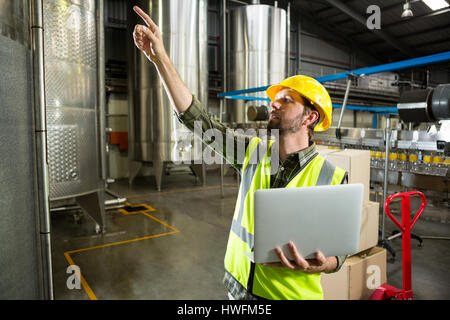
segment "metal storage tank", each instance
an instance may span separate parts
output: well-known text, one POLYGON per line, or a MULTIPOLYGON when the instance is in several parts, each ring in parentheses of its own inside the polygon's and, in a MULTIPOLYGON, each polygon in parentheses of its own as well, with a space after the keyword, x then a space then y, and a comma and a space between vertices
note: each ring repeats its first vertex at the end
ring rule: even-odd
POLYGON ((43 103, 43 84, 40 80, 43 73, 41 46, 42 34, 42 27, 39 23, 41 1, 13 0, 0 0, 0 150, 2 157, 0 169, 0 201, 1 205, 0 242, 0 299, 49 299, 53 297, 52 283, 50 239, 48 202, 48 187, 46 176, 45 121, 41 121, 45 116, 45 107, 43 103), (29 15, 33 11, 33 20, 29 15))
MULTIPOLYGON (((227 45, 227 91, 239 90, 275 84, 286 78, 287 72, 288 32, 287 34, 288 20, 286 10, 267 5, 256 4, 236 7, 229 10, 227 25, 228 40, 227 45)), ((227 102, 226 112, 230 123, 239 124, 248 123, 246 107, 268 105, 261 101, 252 101, 232 100, 227 102)), ((266 97, 265 92, 260 92, 251 96, 266 97)))
POLYGON ((134 179, 143 163, 152 162, 157 187, 160 191, 164 163, 171 162, 183 147, 181 141, 186 138, 187 129, 183 128, 177 119, 155 67, 134 45, 132 35, 135 24, 145 24, 142 20, 132 9, 132 5, 137 5, 150 15, 154 22, 159 26, 166 49, 182 79, 183 79, 190 91, 207 107, 208 66, 207 61, 207 0, 143 0, 129 2, 128 11, 128 55, 128 74, 129 84, 128 88, 129 104, 129 141, 130 183, 134 179))
POLYGON ((47 135, 50 187, 50 200, 57 200, 75 198, 79 205, 88 212, 100 228, 104 230, 104 183, 101 171, 101 149, 103 128, 101 119, 103 90, 103 82, 97 80, 102 73, 102 64, 98 62, 98 41, 102 26, 97 23, 97 12, 101 12, 98 19, 102 21, 102 1, 88 0, 43 0, 44 25, 45 69, 47 135))

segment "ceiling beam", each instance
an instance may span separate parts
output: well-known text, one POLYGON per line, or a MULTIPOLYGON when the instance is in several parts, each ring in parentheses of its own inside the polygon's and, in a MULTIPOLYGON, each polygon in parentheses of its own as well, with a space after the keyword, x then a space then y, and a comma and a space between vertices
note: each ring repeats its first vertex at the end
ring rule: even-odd
MULTIPOLYGON (((397 26, 405 24, 405 23, 416 22, 419 20, 437 15, 448 13, 450 13, 450 8, 444 8, 433 12, 415 16, 412 17, 407 19, 403 19, 389 24, 384 24, 383 23, 382 28, 386 29, 388 28, 397 26)), ((360 31, 350 34, 351 37, 356 37, 365 34, 365 32, 360 31)))
POLYGON ((347 37, 341 32, 332 26, 324 22, 319 24, 313 12, 303 7, 301 11, 293 10, 295 14, 300 17, 301 21, 307 22, 309 24, 314 27, 308 30, 309 29, 304 29, 314 33, 322 39, 332 42, 336 46, 343 51, 347 51, 351 50, 357 54, 363 60, 368 60, 368 63, 373 64, 378 64, 386 62, 378 55, 374 55, 371 51, 364 49, 365 47, 356 42, 352 39, 347 37))
MULTIPOLYGON (((427 52, 425 48, 424 50, 423 48, 435 45, 447 43, 450 45, 450 39, 445 40, 441 39, 439 40, 434 40, 420 43, 415 45, 416 48, 422 48, 421 51, 421 55, 431 54, 440 53, 435 50, 431 52, 427 52)), ((396 52, 397 51, 391 50, 383 50, 381 51, 374 51, 375 54, 381 54, 389 56, 390 55, 396 52)), ((450 46, 446 46, 445 48, 440 48, 441 52, 447 52, 450 47, 450 46)))
MULTIPOLYGON (((433 45, 446 43, 450 43, 450 39, 438 39, 440 40, 435 40, 421 43, 414 45, 417 47, 423 48, 424 47, 433 45)), ((444 49, 443 51, 445 51, 444 49)))
MULTIPOLYGON (((388 5, 384 7, 380 7, 380 10, 382 14, 392 10, 395 9, 400 9, 399 12, 402 12, 404 2, 403 0, 400 2, 388 5)), ((338 25, 348 23, 354 19, 348 18, 346 18, 335 22, 334 23, 338 25)), ((420 1, 422 0, 410 0, 410 4, 420 1)))
MULTIPOLYGON (((382 30, 378 30, 374 29, 376 30, 371 30, 373 33, 398 50, 408 57, 413 57, 418 55, 415 49, 410 48, 393 37, 388 33, 382 30)), ((346 14, 361 24, 366 26, 366 17, 363 16, 356 12, 351 8, 339 0, 325 0, 331 5, 332 5, 346 14)))
MULTIPOLYGON (((333 9, 332 5, 331 7, 329 7, 321 9, 314 11, 315 14, 321 14, 325 12, 329 11, 333 9)), ((344 2, 347 4, 349 4, 349 3, 357 1, 358 0, 349 0, 344 2)))
MULTIPOLYGON (((396 35, 395 38, 400 39, 402 39, 411 37, 415 37, 421 35, 433 32, 437 32, 445 30, 450 30, 450 25, 448 22, 447 24, 430 28, 415 32, 412 33, 410 32, 400 35, 396 35)), ((363 44, 370 45, 368 44, 377 45, 383 43, 383 41, 372 41, 368 42, 362 42, 363 44)))

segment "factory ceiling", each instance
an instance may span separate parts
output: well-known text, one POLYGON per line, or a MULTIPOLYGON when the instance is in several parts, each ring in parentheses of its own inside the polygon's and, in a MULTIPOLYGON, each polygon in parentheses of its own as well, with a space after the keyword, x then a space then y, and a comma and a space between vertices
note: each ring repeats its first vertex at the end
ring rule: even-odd
MULTIPOLYGON (((381 63, 417 57, 446 51, 450 51, 450 6, 434 10, 429 7, 421 0, 409 0, 413 17, 401 18, 404 8, 405 0, 296 0, 292 1, 294 13, 300 15, 302 21, 313 26, 320 34, 343 44, 351 45, 356 51, 360 51, 381 63), (365 12, 370 5, 377 5, 380 9, 380 29, 369 29, 366 23, 371 14, 365 12)), ((445 4, 450 5, 450 0, 443 0, 445 4)), ((281 5, 287 1, 279 1, 281 5)))

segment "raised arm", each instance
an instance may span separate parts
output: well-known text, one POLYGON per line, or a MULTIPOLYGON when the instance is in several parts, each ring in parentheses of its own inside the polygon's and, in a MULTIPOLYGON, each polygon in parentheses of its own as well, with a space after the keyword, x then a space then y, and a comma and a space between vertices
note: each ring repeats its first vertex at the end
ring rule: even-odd
POLYGON ((182 113, 186 111, 192 103, 192 94, 179 75, 165 49, 161 34, 159 28, 143 10, 136 6, 132 8, 144 21, 147 26, 136 24, 133 34, 135 44, 138 49, 142 51, 151 62, 153 62, 157 69, 168 96, 173 106, 178 113, 182 113))
POLYGON ((192 94, 179 75, 165 49, 161 34, 159 28, 143 10, 136 6, 132 8, 144 21, 146 25, 136 25, 133 34, 135 44, 157 68, 160 78, 163 83, 168 96, 173 106, 178 114, 178 119, 190 130, 194 132, 196 122, 201 123, 201 140, 219 154, 237 170, 241 170, 243 159, 239 156, 245 154, 245 149, 249 142, 250 138, 227 132, 227 127, 209 116, 199 101, 192 96, 192 94), (212 131, 217 132, 222 136, 222 143, 212 143, 212 139, 204 133, 212 131), (234 140, 233 151, 227 152, 227 142, 230 138, 234 140), (237 152, 239 146, 243 146, 243 152, 237 152))

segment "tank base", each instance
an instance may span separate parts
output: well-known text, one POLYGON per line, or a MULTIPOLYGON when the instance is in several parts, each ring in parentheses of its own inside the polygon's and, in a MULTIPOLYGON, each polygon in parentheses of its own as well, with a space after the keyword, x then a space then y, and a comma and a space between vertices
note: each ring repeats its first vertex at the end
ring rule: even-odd
POLYGON ((96 233, 104 233, 106 230, 106 224, 104 202, 105 204, 104 197, 104 191, 98 191, 93 193, 77 197, 75 199, 79 206, 88 213, 91 218, 95 221, 96 225, 96 233))

